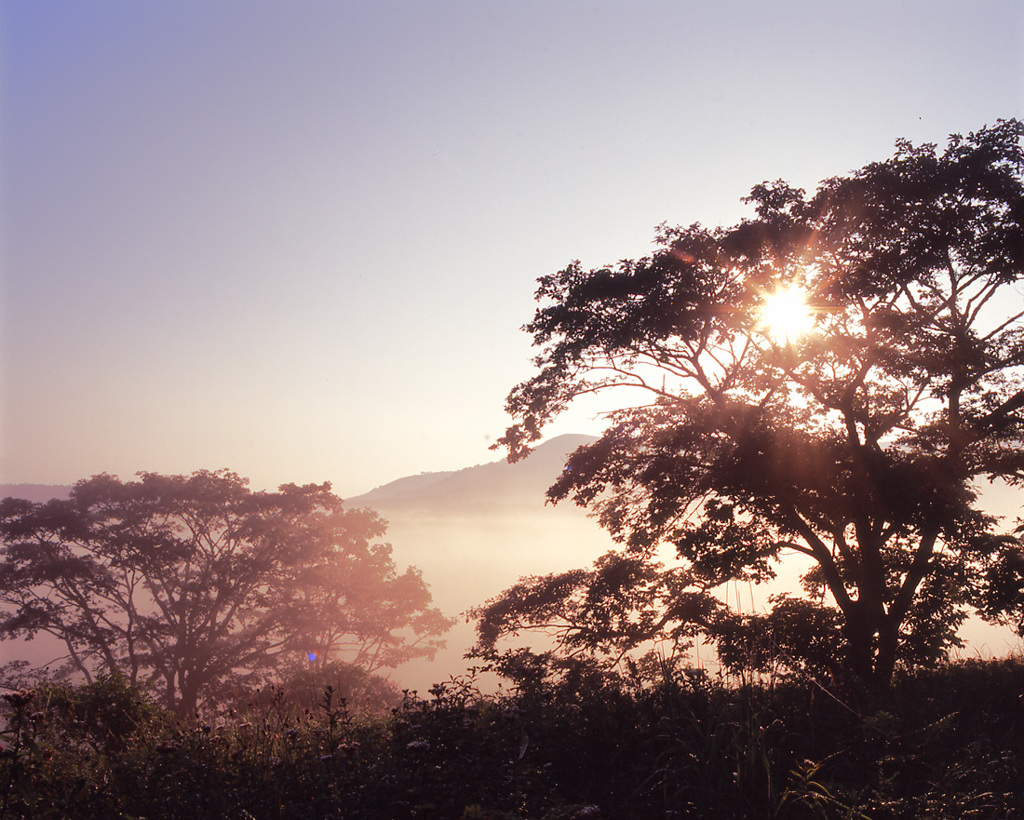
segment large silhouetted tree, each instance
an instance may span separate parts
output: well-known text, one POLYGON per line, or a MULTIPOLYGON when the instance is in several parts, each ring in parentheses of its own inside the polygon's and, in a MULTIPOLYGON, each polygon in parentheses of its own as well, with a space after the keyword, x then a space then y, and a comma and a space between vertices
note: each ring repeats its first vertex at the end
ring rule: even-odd
MULTIPOLYGON (((671 615, 667 622, 634 608, 634 621, 659 629, 676 617, 722 641, 725 656, 735 659, 760 631, 764 648, 799 664, 845 672, 873 686, 886 687, 896 665, 933 662, 956 642, 955 631, 972 605, 994 618, 1019 618, 1021 591, 1018 545, 978 505, 978 481, 996 478, 1018 487, 1024 479, 1024 322, 1024 191, 1020 122, 1003 120, 966 137, 952 136, 944 148, 900 141, 892 158, 823 182, 813 197, 782 182, 757 185, 748 199, 757 215, 728 229, 662 227, 652 256, 590 271, 577 263, 539 281, 539 309, 527 328, 539 350, 536 375, 511 391, 507 406, 515 421, 501 441, 513 460, 523 456, 553 418, 584 394, 619 394, 602 438, 576 451, 548 495, 591 507, 629 554, 645 558, 669 544, 682 560, 688 591, 704 594, 733 579, 769 580, 780 557, 797 553, 812 563, 804 578, 807 598, 782 598, 768 615, 742 617, 710 598, 673 613, 670 599, 680 580, 659 584, 636 570, 617 575, 626 586, 638 579, 671 615), (771 313, 791 303, 788 333, 771 313)), ((533 579, 483 609, 485 649, 509 631, 556 620, 567 637, 580 613, 540 593, 558 579, 533 579)), ((579 580, 577 600, 608 572, 600 567, 579 580)))
POLYGON ((61 641, 67 653, 67 669, 91 678, 97 671, 120 671, 134 683, 153 685, 179 712, 190 713, 200 702, 239 684, 262 683, 280 662, 300 657, 351 661, 370 672, 421 656, 433 656, 450 624, 432 605, 429 593, 417 570, 396 571, 388 545, 376 540, 385 532, 382 520, 369 510, 347 510, 327 485, 284 485, 276 492, 251 492, 245 479, 227 471, 201 472, 186 476, 144 475, 130 483, 105 474, 75 484, 69 498, 37 503, 8 497, 0 503, 0 604, 0 637, 9 638, 47 634, 61 641))

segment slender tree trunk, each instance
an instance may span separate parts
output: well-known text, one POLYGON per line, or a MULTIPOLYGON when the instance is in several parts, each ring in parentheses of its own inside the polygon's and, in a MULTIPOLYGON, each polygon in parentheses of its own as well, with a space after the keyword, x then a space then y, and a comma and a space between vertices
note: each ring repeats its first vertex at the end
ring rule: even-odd
POLYGON ((173 711, 177 709, 176 695, 177 689, 175 682, 175 672, 169 671, 164 674, 166 689, 164 696, 167 708, 173 711))

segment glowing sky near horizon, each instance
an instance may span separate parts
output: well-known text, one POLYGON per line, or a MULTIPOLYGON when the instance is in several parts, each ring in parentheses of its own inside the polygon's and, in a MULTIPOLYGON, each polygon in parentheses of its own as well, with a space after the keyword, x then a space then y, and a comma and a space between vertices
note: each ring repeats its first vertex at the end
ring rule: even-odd
MULTIPOLYGON (((758 182, 779 177, 805 187, 889 155, 897 137, 933 142, 1024 112, 1024 5, 1018 1, 803 3, 385 1, 81 0, 73 3, 0 1, 0 482, 66 483, 103 471, 122 475, 229 467, 261 487, 328 480, 346 496, 403 475, 457 468, 498 458, 486 447, 505 430, 505 393, 530 373, 529 339, 519 328, 532 317, 535 280, 578 258, 591 267, 648 252, 656 224, 731 224, 749 213, 740 199, 758 182)), ((595 432, 591 406, 560 422, 551 432, 595 432)))

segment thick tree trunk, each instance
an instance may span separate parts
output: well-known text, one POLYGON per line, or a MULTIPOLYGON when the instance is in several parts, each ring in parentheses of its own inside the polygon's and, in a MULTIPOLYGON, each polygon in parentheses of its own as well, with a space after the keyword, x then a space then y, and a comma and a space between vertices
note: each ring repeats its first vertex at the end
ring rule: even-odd
POLYGON ((875 662, 874 679, 875 689, 881 691, 887 691, 892 681, 898 654, 900 631, 900 623, 891 618, 883 621, 879 631, 877 656, 875 662))
POLYGON ((847 664, 850 674, 859 682, 868 683, 874 676, 874 631, 862 602, 856 602, 845 615, 846 620, 844 629, 847 643, 847 664))
POLYGON ((851 683, 869 698, 877 697, 887 692, 891 684, 898 654, 899 624, 895 624, 862 604, 854 606, 847 614, 844 630, 847 643, 847 667, 851 677, 851 683))
POLYGON ((183 718, 188 718, 194 716, 196 712, 198 704, 198 693, 190 687, 183 687, 177 704, 175 708, 178 715, 183 718))

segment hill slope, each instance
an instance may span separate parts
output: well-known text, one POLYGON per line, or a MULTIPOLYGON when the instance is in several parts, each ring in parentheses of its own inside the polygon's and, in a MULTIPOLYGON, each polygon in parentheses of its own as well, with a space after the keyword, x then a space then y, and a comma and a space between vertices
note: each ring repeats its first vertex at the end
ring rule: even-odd
MULTIPOLYGON (((546 491, 561 472, 566 456, 578 447, 596 439, 586 436, 564 435, 541 444, 528 458, 514 464, 498 461, 447 473, 432 473, 397 480, 362 495, 346 499, 347 506, 373 508, 389 522, 386 538, 392 545, 396 564, 420 567, 438 608, 451 617, 488 601, 525 575, 538 575, 587 566, 612 545, 608 536, 586 512, 567 502, 555 506, 546 502, 546 491)), ((463 655, 475 641, 474 625, 460 617, 448 636, 448 648, 432 663, 413 663, 396 671, 393 677, 407 687, 425 690, 430 684, 461 673, 468 667, 463 655)))
POLYGON ((346 499, 348 506, 366 506, 380 511, 393 510, 409 513, 456 515, 488 515, 519 511, 522 506, 537 507, 545 505, 545 492, 561 471, 567 455, 580 446, 596 441, 593 437, 580 435, 562 435, 541 444, 525 459, 513 464, 502 460, 448 472, 429 473, 402 478, 376 488, 362 495, 346 499))

